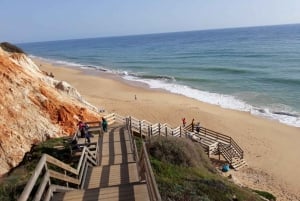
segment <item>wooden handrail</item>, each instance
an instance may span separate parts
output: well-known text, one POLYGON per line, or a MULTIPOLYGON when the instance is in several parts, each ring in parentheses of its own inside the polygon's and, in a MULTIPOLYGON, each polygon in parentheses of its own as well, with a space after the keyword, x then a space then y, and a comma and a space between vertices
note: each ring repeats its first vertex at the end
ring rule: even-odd
POLYGON ((153 171, 152 170, 152 169, 147 151, 145 145, 144 141, 142 144, 142 149, 141 149, 139 165, 140 168, 139 173, 142 179, 145 179, 147 184, 149 195, 151 201, 161 201, 161 197, 157 186, 153 171))
POLYGON ((81 173, 83 174, 82 169, 86 169, 86 167, 90 162, 93 166, 97 164, 96 156, 90 152, 88 148, 84 147, 77 167, 76 169, 47 154, 43 154, 34 171, 18 200, 19 201, 26 201, 29 197, 32 191, 38 180, 38 178, 43 177, 42 181, 38 188, 38 190, 35 196, 34 200, 40 200, 46 188, 47 184, 51 185, 51 178, 53 178, 70 183, 77 184, 75 185, 80 185, 82 181, 82 177, 78 177, 81 173), (68 176, 53 170, 48 169, 48 163, 60 168, 65 171, 72 173, 75 177, 68 176), (43 169, 45 169, 45 175, 40 175, 43 173, 43 169))
MULTIPOLYGON (((136 144, 134 138, 133 139, 132 124, 132 120, 134 120, 130 117, 125 119, 125 124, 127 129, 129 133, 131 143, 133 147, 133 150, 137 159, 138 165, 138 173, 140 180, 146 180, 147 187, 148 189, 149 197, 151 201, 161 201, 161 197, 159 192, 151 166, 146 148, 145 149, 145 144, 143 141, 140 156, 137 152, 136 144)), ((136 128, 136 133, 137 131, 141 133, 142 128, 141 123, 143 123, 139 121, 139 128, 136 128)), ((147 129, 148 131, 151 130, 149 125, 147 129)))
MULTIPOLYGON (((182 127, 180 126, 176 128, 172 129, 168 124, 162 124, 158 123, 154 124, 145 120, 139 120, 133 117, 128 117, 131 119, 130 124, 131 125, 130 130, 134 132, 139 133, 140 135, 152 137, 152 136, 161 135, 167 136, 169 135, 181 137, 185 137, 189 132, 193 132, 193 135, 198 135, 195 131, 195 124, 194 127, 194 131, 192 131, 192 124, 187 125, 186 127, 182 127)), ((244 156, 244 151, 238 145, 231 137, 215 131, 208 129, 204 127, 200 127, 199 133, 203 134, 217 141, 217 142, 229 144, 237 153, 237 157, 241 158, 241 160, 244 156)), ((125 123, 125 120, 122 120, 117 122, 124 123, 125 123)), ((123 119, 125 118, 120 118, 120 114, 118 119, 123 119)), ((117 117, 113 119, 117 120, 117 117)), ((118 115, 116 114, 110 114, 113 115, 118 115)))
POLYGON ((27 201, 28 198, 38 178, 42 171, 45 166, 46 162, 46 154, 43 154, 42 158, 41 158, 36 167, 34 172, 33 173, 31 177, 27 183, 27 184, 23 190, 22 194, 21 195, 18 200, 19 201, 27 201))

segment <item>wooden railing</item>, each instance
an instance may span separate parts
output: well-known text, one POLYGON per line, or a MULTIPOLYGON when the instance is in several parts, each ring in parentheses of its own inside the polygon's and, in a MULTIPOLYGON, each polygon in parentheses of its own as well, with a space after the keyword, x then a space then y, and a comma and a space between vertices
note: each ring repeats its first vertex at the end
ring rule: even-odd
MULTIPOLYGON (((199 138, 204 136, 213 140, 220 143, 229 145, 233 148, 235 152, 230 156, 233 157, 244 158, 244 152, 233 139, 229 136, 211 130, 201 126, 199 132, 195 132, 195 126, 192 131, 192 124, 188 125, 184 127, 179 126, 175 128, 171 128, 168 124, 162 124, 158 123, 154 124, 145 120, 139 120, 133 117, 129 117, 129 126, 131 131, 137 133, 142 137, 152 137, 158 135, 166 136, 189 137, 193 135, 199 138)), ((112 121, 111 124, 115 121, 122 123, 126 123, 126 118, 119 115, 113 113, 105 117, 112 121)))
MULTIPOLYGON (((125 124, 129 133, 131 145, 136 157, 137 164, 140 181, 146 181, 147 186, 149 195, 150 201, 161 201, 161 197, 157 186, 155 178, 150 162, 147 150, 146 149, 144 141, 142 144, 141 150, 139 155, 137 149, 133 134, 132 129, 133 128, 131 123, 130 118, 125 118, 125 124)), ((139 131, 143 130, 141 126, 139 131)), ((143 125, 140 123, 139 121, 139 125, 143 125)), ((136 126, 135 129, 137 128, 136 126)))
POLYGON ((64 163, 47 154, 43 154, 34 171, 32 175, 18 200, 19 201, 25 201, 32 197, 34 201, 43 200, 49 201, 55 191, 66 191, 75 189, 69 186, 71 185, 77 188, 82 188, 84 184, 85 179, 88 167, 97 165, 97 154, 92 153, 87 147, 84 147, 77 167, 76 169, 67 164, 64 163), (59 185, 52 184, 53 178, 57 181, 61 181, 59 185), (37 191, 32 196, 32 192, 37 186, 37 191), (61 185, 63 181, 65 185, 61 185), (38 185, 38 183, 41 179, 41 181, 38 185))
POLYGON ((147 150, 144 142, 143 141, 140 154, 139 167, 139 173, 141 180, 145 180, 147 183, 148 190, 149 194, 149 197, 151 201, 161 201, 161 197, 157 186, 154 174, 152 170, 147 150))
POLYGON ((147 186, 149 194, 149 197, 151 201, 161 201, 161 197, 159 192, 151 166, 147 151, 146 152, 145 144, 143 143, 141 152, 142 153, 138 154, 136 143, 134 139, 133 132, 139 132, 141 137, 147 134, 149 130, 149 125, 152 123, 145 121, 140 121, 137 119, 130 117, 124 117, 114 113, 106 116, 105 117, 109 124, 116 122, 123 124, 125 124, 126 127, 129 132, 130 144, 132 149, 135 154, 134 155, 136 162, 137 160, 138 172, 141 182, 142 180, 146 181, 147 186))
POLYGON ((236 152, 236 156, 242 159, 244 156, 244 151, 238 145, 231 137, 212 130, 208 129, 204 127, 200 127, 199 132, 200 133, 194 132, 196 136, 202 137, 200 136, 203 135, 204 135, 216 140, 221 143, 230 145, 236 152))

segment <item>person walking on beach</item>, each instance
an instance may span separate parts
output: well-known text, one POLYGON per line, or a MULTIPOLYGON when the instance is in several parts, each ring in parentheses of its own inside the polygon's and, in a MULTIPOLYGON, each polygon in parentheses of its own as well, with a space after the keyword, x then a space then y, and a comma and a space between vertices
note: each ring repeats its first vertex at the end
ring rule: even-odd
POLYGON ((103 116, 102 118, 102 128, 104 132, 107 132, 107 128, 108 124, 105 118, 103 116))
POLYGON ((183 120, 182 121, 183 126, 184 128, 186 124, 186 120, 185 117, 181 119, 183 120))

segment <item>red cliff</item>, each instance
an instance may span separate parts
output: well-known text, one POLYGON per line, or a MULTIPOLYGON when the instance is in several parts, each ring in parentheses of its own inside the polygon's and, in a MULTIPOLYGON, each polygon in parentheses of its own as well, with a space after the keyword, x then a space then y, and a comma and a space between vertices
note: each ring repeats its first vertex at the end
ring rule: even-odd
POLYGON ((99 119, 96 108, 84 101, 79 93, 71 86, 67 82, 58 81, 53 78, 42 73, 34 63, 23 51, 16 47, 7 43, 1 43, 0 46, 0 131, 0 176, 6 173, 12 168, 18 165, 24 157, 25 153, 29 151, 32 145, 37 143, 49 137, 54 137, 70 135, 75 131, 78 120, 91 121, 99 119))

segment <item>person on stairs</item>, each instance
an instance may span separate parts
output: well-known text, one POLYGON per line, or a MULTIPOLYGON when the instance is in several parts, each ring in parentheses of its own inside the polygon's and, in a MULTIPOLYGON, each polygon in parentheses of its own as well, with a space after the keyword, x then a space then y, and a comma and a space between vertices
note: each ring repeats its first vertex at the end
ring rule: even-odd
POLYGON ((91 136, 88 130, 89 128, 87 124, 85 124, 84 128, 84 132, 86 140, 88 143, 91 143, 90 138, 91 136))
POLYGON ((77 125, 78 125, 78 128, 80 132, 80 137, 83 138, 85 137, 84 128, 85 127, 85 123, 84 123, 81 121, 79 121, 77 125))
POLYGON ((104 132, 108 132, 107 131, 108 124, 105 118, 103 116, 102 118, 102 128, 104 132))

